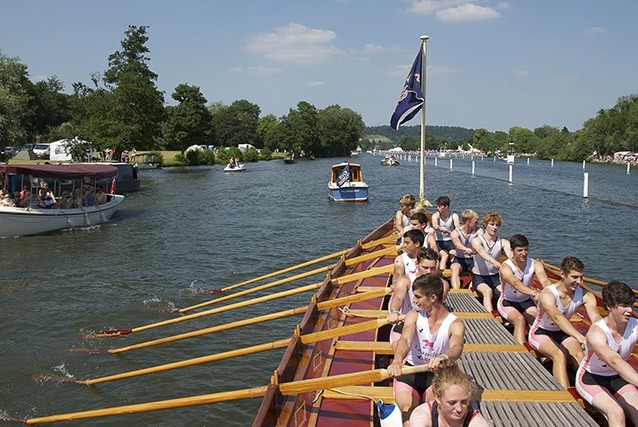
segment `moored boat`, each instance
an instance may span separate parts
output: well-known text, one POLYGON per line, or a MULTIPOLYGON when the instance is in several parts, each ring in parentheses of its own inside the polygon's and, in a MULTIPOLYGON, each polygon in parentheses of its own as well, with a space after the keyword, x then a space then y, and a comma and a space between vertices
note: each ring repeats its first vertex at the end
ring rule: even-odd
MULTIPOLYGON (((77 208, 39 208, 7 206, 0 206, 0 237, 34 235, 69 228, 86 227, 108 222, 123 200, 125 196, 114 194, 108 194, 106 203, 100 205, 84 206, 77 208)), ((70 191, 81 188, 88 181, 93 189, 99 185, 108 190, 117 174, 117 167, 97 164, 89 165, 23 165, 13 164, 0 166, 0 173, 3 177, 4 188, 13 193, 18 191, 26 185, 33 187, 32 191, 36 191, 39 184, 46 182, 48 187, 58 197, 65 191, 70 191)))
POLYGON ((130 163, 131 163, 140 170, 147 170, 156 169, 160 166, 156 154, 152 152, 137 152, 131 155, 130 163))
POLYGON ((284 164, 293 164, 297 163, 297 161, 294 157, 290 156, 288 156, 283 159, 284 160, 284 164))
POLYGON ((346 201, 353 202, 362 202, 368 200, 368 185, 363 179, 360 165, 355 163, 343 162, 332 166, 330 180, 328 186, 330 199, 336 201, 342 202, 346 201))

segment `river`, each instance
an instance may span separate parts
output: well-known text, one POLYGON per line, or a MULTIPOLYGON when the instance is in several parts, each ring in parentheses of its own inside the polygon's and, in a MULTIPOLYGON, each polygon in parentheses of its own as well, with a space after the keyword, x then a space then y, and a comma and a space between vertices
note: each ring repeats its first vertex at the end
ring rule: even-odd
MULTIPOLYGON (((306 304, 311 296, 302 294, 248 308, 110 339, 92 340, 77 338, 80 334, 115 328, 132 328, 172 318, 170 308, 191 306, 212 296, 196 294, 192 290, 219 288, 349 247, 393 215, 398 207, 397 201, 404 192, 418 194, 419 163, 402 160, 400 167, 381 167, 380 158, 364 154, 348 160, 359 162, 370 188, 370 201, 361 204, 331 203, 326 196, 330 166, 342 159, 318 159, 285 166, 281 160, 248 164, 247 173, 224 174, 221 166, 143 171, 142 191, 129 194, 111 222, 89 230, 62 231, 45 235, 0 240, 3 280, 0 289, 0 310, 2 322, 2 363, 0 367, 0 413, 12 418, 27 418, 219 392, 267 384, 281 356, 280 350, 87 387, 57 380, 64 378, 88 379, 239 348, 289 337, 300 316, 116 355, 86 350, 117 347, 306 304)), ((471 159, 454 159, 452 172, 447 159, 428 159, 425 178, 427 198, 432 201, 444 193, 452 199, 451 209, 458 212, 470 207, 482 214, 491 209, 500 212, 505 220, 500 235, 524 234, 530 239, 530 255, 558 265, 565 255, 577 255, 586 265, 586 276, 603 280, 617 279, 638 285, 638 275, 629 261, 638 251, 638 172, 621 166, 589 165, 590 199, 582 199, 583 164, 531 161, 529 167, 523 159, 514 164, 513 184, 507 183, 507 164, 489 159, 475 159, 475 175, 471 175, 471 159)), ((250 426, 261 400, 253 400, 55 424, 66 426, 250 426)), ((321 280, 317 277, 282 286, 281 290, 321 280)), ((15 424, 0 421, 0 426, 15 424)))

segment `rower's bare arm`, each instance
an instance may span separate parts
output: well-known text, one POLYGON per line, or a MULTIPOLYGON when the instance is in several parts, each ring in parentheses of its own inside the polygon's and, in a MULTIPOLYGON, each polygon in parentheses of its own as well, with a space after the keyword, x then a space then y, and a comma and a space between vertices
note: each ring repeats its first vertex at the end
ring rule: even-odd
POLYGON ((515 276, 510 266, 506 264, 502 264, 501 268, 499 272, 502 282, 506 282, 512 286, 522 294, 532 295, 534 291, 525 285, 519 278, 515 276))
POLYGON ((404 263, 401 255, 400 255, 395 258, 393 270, 393 282, 397 282, 398 278, 405 274, 404 263))
POLYGON ((451 240, 457 250, 461 251, 469 255, 471 254, 472 250, 472 249, 466 246, 461 242, 460 237, 458 230, 454 229, 450 234, 451 240))
POLYGON ((508 239, 501 239, 503 251, 508 259, 509 259, 513 258, 513 251, 512 251, 510 243, 508 239))
POLYGON ((484 248, 482 244, 480 239, 475 239, 471 241, 472 249, 480 256, 487 261, 493 264, 495 267, 498 266, 500 267, 500 263, 491 256, 489 254, 484 248))
POLYGON ((460 319, 455 319, 450 326, 450 342, 448 351, 446 353, 451 360, 458 360, 461 356, 463 351, 464 341, 465 327, 463 323, 460 319))
POLYGON ((588 316, 592 324, 602 319, 602 316, 601 316, 597 306, 597 302, 595 296, 591 293, 587 292, 583 298, 585 308, 588 316))
POLYGON ((536 277, 538 281, 542 286, 544 288, 552 284, 546 273, 543 262, 539 259, 535 259, 534 262, 534 268, 536 277))
POLYGON ((389 375, 393 377, 401 375, 401 369, 403 366, 403 361, 408 354, 412 342, 418 314, 416 311, 412 310, 406 315, 401 336, 397 342, 394 352, 394 358, 392 364, 388 368, 389 375))
POLYGON ((454 213, 452 214, 453 218, 453 227, 455 228, 460 227, 460 220, 458 214, 454 213))
POLYGON ((587 348, 593 350, 599 358, 613 369, 625 380, 635 386, 638 386, 638 374, 636 370, 608 345, 606 334, 598 327, 593 325, 588 332, 586 336, 587 344, 587 348))
POLYGON ((564 314, 560 312, 556 306, 556 299, 553 293, 548 290, 542 291, 539 299, 541 307, 558 327, 565 333, 575 338, 581 344, 585 342, 585 338, 583 334, 578 331, 564 315, 564 314))
POLYGON ((389 323, 394 324, 398 323, 400 315, 401 316, 405 298, 408 294, 408 290, 410 285, 411 285, 409 277, 405 275, 399 277, 393 286, 392 296, 389 305, 389 309, 390 313, 387 319, 389 323))

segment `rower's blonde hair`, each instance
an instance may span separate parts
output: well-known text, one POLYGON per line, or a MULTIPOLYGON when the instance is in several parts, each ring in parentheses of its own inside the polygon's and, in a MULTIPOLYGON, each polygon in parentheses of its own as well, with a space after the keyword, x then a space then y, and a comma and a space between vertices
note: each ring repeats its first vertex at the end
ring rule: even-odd
POLYGON ((440 399, 447 390, 454 385, 459 385, 467 391, 471 398, 474 398, 477 394, 477 388, 475 384, 469 380, 468 376, 462 372, 454 361, 450 360, 442 360, 434 371, 434 377, 432 383, 432 390, 435 397, 440 399))

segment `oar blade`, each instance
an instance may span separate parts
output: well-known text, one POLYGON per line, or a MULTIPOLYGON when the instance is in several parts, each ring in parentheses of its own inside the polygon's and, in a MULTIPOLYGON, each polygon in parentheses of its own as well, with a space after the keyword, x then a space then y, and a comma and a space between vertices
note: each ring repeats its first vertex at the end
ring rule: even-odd
POLYGON ((92 333, 78 335, 78 339, 98 339, 114 337, 121 337, 132 333, 133 331, 130 329, 113 329, 115 330, 110 330, 92 333))

